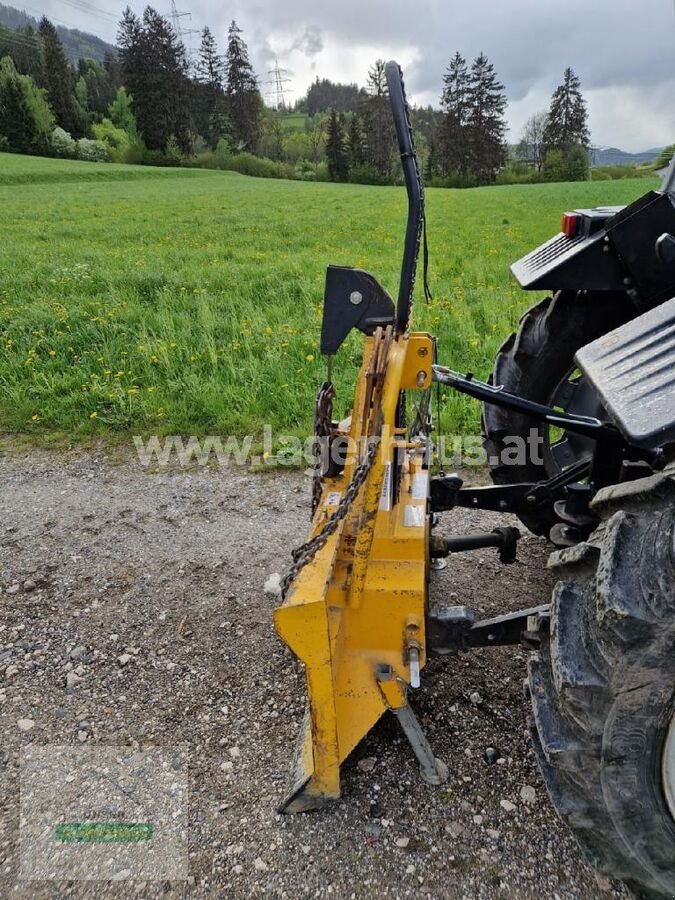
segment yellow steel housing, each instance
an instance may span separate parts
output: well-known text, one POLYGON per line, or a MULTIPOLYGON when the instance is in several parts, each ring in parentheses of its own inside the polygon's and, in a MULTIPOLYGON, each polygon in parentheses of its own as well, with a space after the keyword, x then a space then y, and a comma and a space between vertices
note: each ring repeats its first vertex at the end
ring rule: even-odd
MULTIPOLYGON (((299 573, 283 604, 275 612, 276 631, 306 667, 309 709, 296 751, 291 790, 284 807, 290 811, 312 808, 340 795, 340 765, 387 709, 403 705, 410 677, 409 650, 415 647, 424 666, 429 533, 428 476, 422 446, 407 444, 403 429, 396 429, 395 417, 400 391, 430 388, 433 341, 427 333, 406 334, 385 343, 382 335, 366 339, 362 366, 357 383, 349 436, 353 447, 381 428, 381 444, 368 477, 345 519, 310 563, 299 573), (379 402, 368 407, 368 379, 380 340, 389 349, 379 402), (392 496, 393 473, 397 458, 401 463, 398 496, 392 496), (381 665, 390 666, 394 678, 378 681, 377 672, 381 665)), ((311 535, 319 532, 350 482, 358 459, 349 459, 339 478, 324 478, 322 498, 314 518, 311 535)))

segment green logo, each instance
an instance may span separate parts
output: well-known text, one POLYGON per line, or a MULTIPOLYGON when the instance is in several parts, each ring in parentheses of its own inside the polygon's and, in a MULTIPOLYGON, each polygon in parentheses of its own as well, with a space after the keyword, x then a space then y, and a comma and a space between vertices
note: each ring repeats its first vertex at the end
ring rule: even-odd
POLYGON ((152 823, 116 823, 94 822, 92 823, 63 823, 55 825, 55 837, 60 842, 79 842, 100 843, 104 842, 117 843, 131 843, 146 842, 152 840, 153 828, 152 823))

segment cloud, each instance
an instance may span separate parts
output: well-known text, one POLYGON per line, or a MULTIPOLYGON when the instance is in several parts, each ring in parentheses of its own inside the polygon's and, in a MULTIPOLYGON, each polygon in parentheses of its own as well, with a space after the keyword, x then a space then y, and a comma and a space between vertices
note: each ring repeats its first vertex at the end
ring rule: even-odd
MULTIPOLYGON (((406 63, 406 82, 413 101, 438 104, 443 72, 455 49, 471 59, 483 50, 495 65, 500 78, 505 85, 510 105, 507 113, 513 132, 527 115, 546 105, 568 64, 578 72, 589 103, 593 140, 600 144, 617 144, 626 149, 642 149, 675 139, 675 116, 673 99, 675 24, 673 0, 593 0, 565 0, 559 3, 544 0, 328 0, 231 0, 222 7, 203 0, 180 0, 180 8, 193 12, 189 27, 200 28, 207 23, 223 47, 229 22, 234 17, 243 29, 253 61, 262 75, 277 55, 280 65, 294 71, 293 97, 301 96, 316 75, 343 81, 364 81, 369 67, 378 55, 406 63)), ((69 7, 69 19, 95 33, 103 21, 69 7)), ((58 0, 44 0, 47 12, 59 16, 58 0)), ((132 2, 133 8, 141 12, 143 3, 132 2)))
POLYGON ((322 51, 324 46, 323 40, 322 31, 317 25, 307 25, 302 35, 298 38, 287 48, 286 53, 290 54, 298 50, 308 57, 314 57, 322 51))

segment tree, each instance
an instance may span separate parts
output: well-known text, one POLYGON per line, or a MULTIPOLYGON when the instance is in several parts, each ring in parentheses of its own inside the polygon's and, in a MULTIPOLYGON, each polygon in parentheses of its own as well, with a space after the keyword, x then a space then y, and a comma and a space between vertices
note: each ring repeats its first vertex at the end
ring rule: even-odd
POLYGON ((224 89, 225 61, 218 53, 216 42, 209 28, 204 26, 198 59, 196 65, 196 82, 195 86, 196 104, 196 121, 197 129, 211 146, 215 146, 220 138, 230 134, 231 127, 228 115, 224 89))
POLYGON ((312 119, 308 119, 306 125, 306 131, 311 154, 310 160, 314 162, 319 162, 325 150, 326 132, 326 117, 321 114, 317 114, 312 119))
POLYGON ((195 68, 197 79, 200 83, 208 86, 214 91, 223 90, 223 82, 225 71, 225 63, 223 57, 218 54, 215 38, 208 27, 204 27, 202 31, 201 42, 198 59, 195 68))
POLYGON ((283 144, 284 132, 280 114, 276 111, 267 111, 261 122, 261 131, 259 139, 259 150, 262 156, 278 161, 283 158, 283 144))
POLYGON ((469 145, 469 168, 481 184, 493 182, 497 172, 506 162, 507 152, 504 140, 506 125, 504 115, 507 104, 504 85, 499 82, 493 66, 482 52, 474 61, 471 68, 468 81, 469 112, 467 118, 469 145))
POLYGON ((260 124, 262 103, 257 84, 257 80, 248 57, 248 49, 234 20, 228 30, 228 43, 225 61, 226 89, 229 116, 231 121, 233 145, 238 150, 256 151, 260 133, 260 124))
POLYGON ((541 171, 544 157, 544 134, 547 117, 546 111, 541 111, 530 116, 523 127, 517 149, 518 158, 534 167, 537 171, 541 171))
POLYGON ((350 168, 352 168, 363 165, 365 160, 364 149, 364 141, 362 117, 357 112, 353 112, 349 121, 347 140, 347 144, 349 164, 350 168))
POLYGON ((345 135, 344 122, 341 114, 336 109, 331 109, 328 120, 326 146, 326 154, 330 179, 334 181, 346 181, 349 169, 349 162, 345 144, 345 135))
POLYGON ((586 105, 580 90, 580 79, 569 66, 564 72, 562 84, 558 86, 552 96, 544 130, 543 141, 546 151, 560 150, 566 155, 574 146, 589 147, 590 143, 586 105))
POLYGON ((80 59, 78 63, 79 82, 84 82, 84 88, 76 86, 76 94, 79 100, 81 94, 86 88, 86 96, 87 108, 96 120, 100 120, 106 113, 109 106, 114 99, 118 85, 111 82, 110 74, 103 64, 91 59, 80 59))
POLYGON ((456 173, 461 176, 466 176, 470 163, 470 152, 468 127, 470 110, 469 87, 469 78, 466 61, 457 51, 450 61, 443 79, 443 90, 441 98, 441 105, 443 112, 443 119, 440 127, 436 151, 437 162, 444 174, 456 173))
POLYGON ((355 111, 359 108, 359 104, 365 94, 364 90, 359 88, 356 84, 345 84, 337 83, 325 78, 321 79, 317 78, 308 90, 306 97, 296 103, 296 108, 305 112, 310 116, 325 112, 333 108, 340 112, 355 111))
POLYGON ((42 42, 44 65, 45 86, 47 90, 47 97, 57 123, 67 132, 76 137, 85 134, 87 125, 77 107, 74 94, 75 81, 73 70, 67 61, 63 47, 55 28, 45 15, 39 22, 39 34, 42 42))
POLYGON ((133 101, 132 97, 128 94, 125 87, 121 86, 118 90, 113 100, 108 109, 108 115, 113 124, 117 127, 129 133, 135 131, 136 125, 134 115, 132 109, 133 101))
POLYGON ((382 176, 388 176, 391 168, 392 153, 395 147, 395 134, 389 106, 388 91, 386 79, 385 62, 379 59, 369 71, 367 82, 367 97, 363 100, 361 110, 364 122, 365 138, 365 160, 382 176))
POLYGON ((191 146, 190 127, 188 67, 185 49, 169 22, 150 7, 146 7, 141 22, 128 7, 124 13, 120 24, 118 37, 123 78, 126 87, 133 96, 136 124, 148 148, 165 151, 172 136, 183 152, 188 152, 191 146))
POLYGON ((48 151, 50 135, 54 127, 54 117, 47 103, 45 91, 37 87, 30 76, 19 74, 11 58, 7 56, 0 60, 0 136, 5 139, 10 150, 19 153, 44 153, 48 151))

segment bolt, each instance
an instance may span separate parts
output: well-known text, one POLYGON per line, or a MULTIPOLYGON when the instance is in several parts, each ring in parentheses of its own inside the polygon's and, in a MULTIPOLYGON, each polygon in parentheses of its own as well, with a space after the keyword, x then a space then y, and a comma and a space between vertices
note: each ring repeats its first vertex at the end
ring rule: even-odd
POLYGON ((419 356, 423 358, 427 356, 428 354, 428 348, 423 346, 420 346, 417 351, 418 355, 419 356))
POLYGON ((426 371, 420 370, 417 375, 417 384, 420 388, 424 386, 426 379, 426 371))
POLYGON ((360 305, 363 299, 363 295, 358 291, 353 291, 350 295, 349 299, 351 304, 356 305, 360 305))

